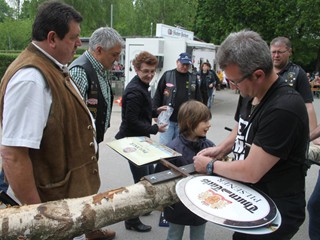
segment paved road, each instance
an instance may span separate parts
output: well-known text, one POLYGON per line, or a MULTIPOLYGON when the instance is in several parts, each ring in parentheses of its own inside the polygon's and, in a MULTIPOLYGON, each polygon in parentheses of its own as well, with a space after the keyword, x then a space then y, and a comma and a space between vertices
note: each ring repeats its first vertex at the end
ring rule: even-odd
MULTIPOLYGON (((131 173, 127 161, 112 150, 104 143, 114 140, 114 137, 118 130, 121 120, 121 108, 115 104, 112 114, 111 125, 105 136, 105 141, 100 144, 100 172, 102 183, 100 190, 101 192, 133 184, 131 173)), ((232 90, 217 91, 212 111, 213 116, 212 121, 212 127, 206 136, 217 144, 225 138, 229 132, 223 129, 225 126, 232 128, 235 123, 233 117, 237 103, 238 95, 232 90)), ((117 235, 116 239, 123 240, 141 240, 166 239, 167 227, 158 227, 159 219, 159 212, 154 210, 150 216, 141 217, 141 220, 145 223, 152 225, 152 231, 148 233, 139 233, 127 230, 123 227, 125 223, 121 222, 107 227, 116 231, 117 235)), ((232 239, 232 232, 212 223, 207 223, 206 232, 206 239, 216 239, 223 240, 232 239)), ((306 194, 308 199, 314 187, 318 171, 318 166, 313 166, 308 172, 306 188, 306 194)), ((308 220, 307 218, 300 230, 293 239, 296 240, 302 240, 309 239, 307 234, 308 220)), ((320 120, 320 99, 315 99, 315 105, 318 120, 320 120)), ((182 240, 189 240, 189 233, 187 228, 182 240)), ((157 135, 152 138, 157 139, 157 135)))

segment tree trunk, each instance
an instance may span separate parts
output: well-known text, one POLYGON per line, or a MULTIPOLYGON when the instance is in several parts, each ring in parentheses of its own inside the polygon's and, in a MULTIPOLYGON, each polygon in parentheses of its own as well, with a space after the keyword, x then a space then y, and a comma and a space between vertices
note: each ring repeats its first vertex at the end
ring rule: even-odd
POLYGON ((316 63, 316 67, 315 69, 318 73, 320 69, 320 48, 319 46, 318 50, 316 63))
POLYGON ((131 186, 118 189, 82 198, 70 199, 48 202, 40 204, 12 207, 0 210, 0 239, 4 240, 11 239, 39 239, 43 240, 50 239, 71 239, 84 233, 92 230, 97 229, 128 219, 139 216, 155 209, 161 209, 165 206, 170 205, 178 201, 175 191, 175 185, 178 180, 174 180, 159 184, 152 185, 148 181, 144 180, 131 186))

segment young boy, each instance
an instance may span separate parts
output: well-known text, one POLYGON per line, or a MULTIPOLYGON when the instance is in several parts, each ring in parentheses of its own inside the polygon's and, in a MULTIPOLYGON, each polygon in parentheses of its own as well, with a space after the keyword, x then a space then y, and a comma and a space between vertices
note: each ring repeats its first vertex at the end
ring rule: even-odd
MULTIPOLYGON (((206 105, 198 101, 191 100, 184 103, 180 108, 178 114, 179 136, 172 140, 167 146, 182 154, 182 156, 170 160, 170 162, 178 167, 193 163, 193 156, 203 149, 215 145, 210 140, 206 139, 206 135, 211 125, 210 121, 212 116, 210 111, 206 105)), ((164 209, 164 217, 169 223, 169 228, 167 240, 177 240, 182 239, 185 226, 190 226, 190 240, 204 240, 206 220, 199 217, 193 213, 180 202, 179 202, 164 209)), ((162 164, 158 164, 156 168, 156 172, 167 170, 162 164)))

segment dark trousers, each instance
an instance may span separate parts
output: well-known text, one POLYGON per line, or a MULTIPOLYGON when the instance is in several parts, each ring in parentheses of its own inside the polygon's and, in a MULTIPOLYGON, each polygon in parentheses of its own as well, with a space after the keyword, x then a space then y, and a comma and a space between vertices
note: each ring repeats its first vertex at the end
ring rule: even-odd
POLYGON ((150 164, 142 166, 138 166, 129 161, 128 160, 131 171, 132 175, 133 175, 134 183, 136 183, 140 181, 143 176, 149 175, 154 173, 154 168, 153 164, 150 164))
POLYGON ((282 223, 278 230, 272 233, 263 235, 252 235, 240 233, 233 233, 233 240, 290 240, 298 232, 299 228, 304 221, 305 217, 305 196, 304 192, 293 196, 285 198, 280 198, 282 199, 277 198, 273 199, 277 206, 281 214, 282 219, 282 223))
MULTIPOLYGON (((136 183, 140 181, 143 176, 149 175, 154 173, 154 168, 153 164, 149 164, 144 166, 138 166, 129 161, 128 160, 131 171, 132 175, 133 175, 134 183, 136 183)), ((127 223, 134 225, 140 223, 140 221, 139 217, 135 218, 126 220, 127 223)))
POLYGON ((0 169, 0 190, 5 191, 3 192, 7 192, 8 188, 8 184, 5 182, 4 178, 4 174, 3 170, 0 169))
POLYGON ((312 194, 309 199, 307 207, 309 214, 309 234, 310 240, 319 240, 320 238, 320 172, 319 170, 318 178, 314 189, 312 194))
POLYGON ((207 107, 208 97, 208 91, 203 89, 201 89, 201 93, 202 101, 207 107))

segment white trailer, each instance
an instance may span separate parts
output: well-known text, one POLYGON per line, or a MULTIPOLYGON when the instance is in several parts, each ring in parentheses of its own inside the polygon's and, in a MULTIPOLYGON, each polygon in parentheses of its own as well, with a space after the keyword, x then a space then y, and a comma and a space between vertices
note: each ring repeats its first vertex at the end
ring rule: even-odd
MULTIPOLYGON (((168 36, 149 38, 126 38, 126 47, 125 51, 126 55, 125 60, 125 87, 136 74, 132 62, 136 55, 142 51, 147 51, 158 57, 159 63, 156 74, 151 84, 152 93, 155 88, 158 81, 165 71, 176 68, 176 62, 180 53, 187 52, 192 56, 194 66, 199 70, 200 64, 203 62, 209 62, 213 67, 215 62, 215 55, 218 48, 214 44, 191 40, 185 37, 186 34, 179 34, 185 36, 181 38, 175 37, 166 37, 168 36)), ((171 30, 167 32, 176 33, 178 36, 178 30, 171 30)), ((166 29, 171 26, 164 25, 166 29)), ((157 33, 158 31, 158 24, 157 26, 157 33)), ((163 24, 161 24, 163 28, 163 24)))

